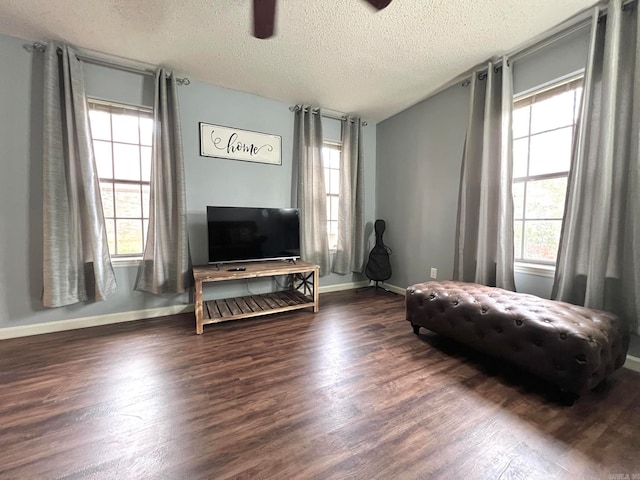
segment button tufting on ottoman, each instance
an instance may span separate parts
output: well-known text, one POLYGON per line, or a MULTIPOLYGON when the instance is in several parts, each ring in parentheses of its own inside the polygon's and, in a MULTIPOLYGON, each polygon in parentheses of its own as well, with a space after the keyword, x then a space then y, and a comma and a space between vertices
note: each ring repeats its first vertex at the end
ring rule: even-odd
POLYGON ((421 326, 478 350, 508 361, 558 386, 563 391, 579 394, 596 386, 624 364, 629 344, 629 327, 623 319, 613 314, 570 304, 471 283, 448 281, 417 283, 406 290, 406 318, 412 325, 416 334, 421 326))

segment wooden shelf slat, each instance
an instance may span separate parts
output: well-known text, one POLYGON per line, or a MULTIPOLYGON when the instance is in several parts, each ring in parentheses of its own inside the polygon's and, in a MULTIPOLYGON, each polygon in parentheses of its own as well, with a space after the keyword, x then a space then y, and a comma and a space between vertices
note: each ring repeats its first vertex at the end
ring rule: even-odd
POLYGON ((260 296, 263 301, 268 305, 269 309, 274 309, 279 307, 279 305, 271 298, 269 294, 263 294, 260 296))
POLYGON ((272 293, 266 294, 267 298, 268 298, 274 302, 277 306, 278 307, 283 307, 288 306, 288 302, 283 299, 280 295, 277 294, 280 292, 274 292, 276 293, 272 293))
POLYGON ((246 300, 246 297, 239 297, 235 299, 242 312, 247 313, 255 311, 255 309, 251 307, 246 300))
POLYGON ((233 315, 231 311, 227 305, 226 300, 217 300, 216 299, 215 304, 218 308, 221 314, 222 318, 229 317, 233 315))
POLYGON ((313 307, 314 303, 312 298, 308 297, 297 291, 290 290, 263 294, 208 301, 204 302, 206 306, 206 310, 209 314, 204 320, 204 324, 217 323, 224 321, 281 312, 303 308, 313 307), (272 307, 268 304, 274 304, 278 307, 272 307))
POLYGON ((251 310, 255 312, 261 311, 264 309, 250 296, 246 296, 248 297, 242 297, 247 304, 251 309, 251 310))
POLYGON ((299 292, 294 290, 288 290, 290 291, 285 291, 281 292, 283 296, 287 298, 290 305, 295 305, 301 303, 301 297, 308 301, 309 299, 299 292))
POLYGON ((247 313, 248 312, 243 312, 242 310, 234 299, 232 298, 233 299, 228 299, 226 303, 232 314, 233 315, 239 315, 243 313, 247 313))

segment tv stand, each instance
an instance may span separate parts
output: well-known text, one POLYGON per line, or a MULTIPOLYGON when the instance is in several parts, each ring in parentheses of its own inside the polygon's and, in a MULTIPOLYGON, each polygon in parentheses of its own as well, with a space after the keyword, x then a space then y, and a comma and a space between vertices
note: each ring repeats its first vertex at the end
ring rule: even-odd
POLYGON ((319 309, 318 289, 319 283, 319 266, 303 261, 296 262, 277 260, 268 261, 225 264, 223 269, 218 268, 214 265, 193 266, 195 299, 196 333, 203 334, 203 325, 238 319, 258 316, 307 308, 313 308, 313 312, 317 313, 319 309), (203 301, 202 294, 203 283, 274 276, 291 274, 293 282, 292 290, 278 291, 264 294, 208 301, 203 301))

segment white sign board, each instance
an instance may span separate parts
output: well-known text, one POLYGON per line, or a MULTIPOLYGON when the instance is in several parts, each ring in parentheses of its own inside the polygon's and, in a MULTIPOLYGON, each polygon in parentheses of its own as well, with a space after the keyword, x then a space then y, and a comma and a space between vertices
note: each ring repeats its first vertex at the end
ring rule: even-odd
POLYGON ((281 154, 281 136, 271 135, 239 129, 204 123, 200 123, 200 130, 201 156, 214 157, 278 165, 282 165, 281 154))

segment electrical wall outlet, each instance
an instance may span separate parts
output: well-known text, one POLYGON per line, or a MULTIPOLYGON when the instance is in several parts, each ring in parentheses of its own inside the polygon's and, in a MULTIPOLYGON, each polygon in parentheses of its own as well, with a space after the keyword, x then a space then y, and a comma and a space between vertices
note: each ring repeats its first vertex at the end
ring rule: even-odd
POLYGON ((435 279, 437 279, 437 268, 430 267, 430 278, 435 279))

